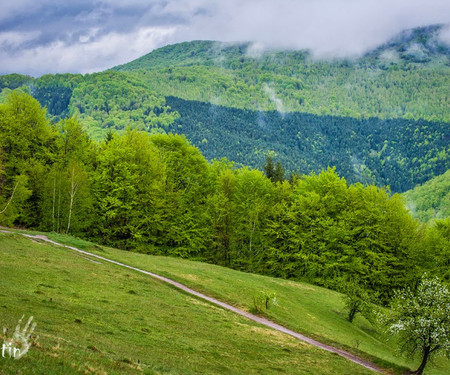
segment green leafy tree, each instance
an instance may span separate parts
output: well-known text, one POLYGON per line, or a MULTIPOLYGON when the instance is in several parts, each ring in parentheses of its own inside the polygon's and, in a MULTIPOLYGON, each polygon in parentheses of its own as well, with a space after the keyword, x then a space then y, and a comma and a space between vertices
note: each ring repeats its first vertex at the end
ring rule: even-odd
POLYGON ((155 146, 165 168, 165 175, 161 178, 162 190, 159 199, 160 208, 159 213, 163 219, 159 224, 158 246, 160 251, 166 254, 175 255, 186 257, 193 256, 201 256, 205 250, 210 237, 210 218, 206 209, 208 197, 212 190, 209 168, 207 161, 197 148, 191 145, 184 136, 169 134, 157 134, 150 137, 151 143, 155 146))
POLYGON ((421 363, 417 370, 412 373, 421 375, 432 356, 443 354, 450 355, 450 294, 447 287, 436 278, 430 279, 424 275, 419 284, 415 290, 408 288, 396 291, 390 309, 381 319, 388 333, 394 335, 398 335, 399 339, 400 350, 412 356, 418 354, 421 358, 421 363))
POLYGON ((90 229, 90 235, 105 243, 125 249, 151 250, 152 245, 158 243, 160 236, 160 227, 165 219, 157 212, 162 203, 160 198, 165 170, 156 148, 151 142, 148 134, 141 132, 128 130, 123 136, 114 136, 108 143, 104 144, 98 155, 97 164, 92 183, 96 222, 90 229))
POLYGON ((347 320, 352 323, 357 314, 362 314, 368 321, 373 322, 374 314, 370 302, 372 299, 366 287, 363 286, 360 281, 353 280, 343 282, 344 287, 340 290, 344 293, 343 298, 345 309, 347 313, 347 320))
POLYGON ((235 202, 235 219, 233 249, 233 253, 236 260, 236 265, 252 272, 256 272, 262 266, 261 262, 264 258, 267 247, 267 243, 265 235, 265 229, 271 206, 274 190, 270 180, 265 177, 261 171, 243 168, 236 172, 235 185, 235 192, 234 196, 235 202))
POLYGON ((450 218, 442 220, 435 220, 431 225, 426 227, 424 231, 422 240, 418 242, 414 252, 414 259, 419 268, 423 272, 427 272, 433 275, 440 277, 448 282, 450 279, 450 218))
POLYGON ((87 183, 87 177, 85 173, 80 165, 74 162, 73 162, 68 166, 69 174, 68 178, 69 186, 68 192, 69 196, 69 200, 67 218, 67 226, 65 232, 69 233, 71 228, 72 218, 74 212, 74 208, 76 207, 79 200, 80 192, 87 183))
POLYGON ((418 186, 413 189, 403 193, 408 207, 414 217, 425 223, 429 223, 437 219, 444 219, 450 217, 450 169, 444 173, 428 181, 422 185, 418 186))
POLYGON ((38 102, 29 95, 19 90, 15 90, 8 95, 5 103, 0 105, 0 134, 2 151, 0 153, 2 157, 3 171, 0 181, 0 189, 3 185, 4 191, 10 192, 14 191, 15 181, 18 176, 25 176, 26 184, 20 183, 18 189, 28 189, 29 193, 27 199, 22 200, 20 210, 16 205, 15 223, 26 226, 34 226, 38 224, 40 219, 40 201, 42 197, 42 187, 48 165, 54 161, 54 145, 56 134, 46 117, 45 110, 41 108, 38 102))
MULTIPOLYGON (((28 177, 23 174, 21 175, 15 176, 14 181, 13 188, 6 192, 10 195, 3 197, 0 194, 0 224, 8 226, 13 226, 16 219, 22 214, 25 201, 31 196, 32 192, 28 187, 28 177)), ((2 192, 0 189, 0 193, 2 192)))
POLYGON ((214 161, 211 168, 214 178, 214 193, 209 196, 208 203, 209 215, 211 219, 212 231, 212 237, 211 256, 214 262, 228 266, 231 266, 231 247, 233 240, 233 232, 235 216, 235 202, 234 198, 235 188, 235 172, 232 168, 232 163, 223 160, 221 161, 214 161))

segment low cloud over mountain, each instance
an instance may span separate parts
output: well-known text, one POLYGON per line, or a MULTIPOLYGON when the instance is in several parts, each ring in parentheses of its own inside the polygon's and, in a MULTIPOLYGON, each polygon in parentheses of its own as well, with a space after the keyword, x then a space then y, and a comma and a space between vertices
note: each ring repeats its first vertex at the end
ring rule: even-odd
MULTIPOLYGON (((381 44, 402 30, 413 27, 439 23, 449 23, 450 3, 445 0, 281 0, 276 2, 269 0, 156 0, 145 2, 130 0, 114 0, 92 1, 88 0, 57 2, 46 0, 17 0, 2 5, 0 17, 0 73, 17 72, 36 75, 52 72, 90 72, 102 70, 138 57, 160 46, 185 40, 204 39, 227 41, 256 41, 261 48, 280 47, 284 48, 309 49, 318 57, 336 57, 358 55, 381 44)), ((448 32, 442 37, 448 40, 448 32)))

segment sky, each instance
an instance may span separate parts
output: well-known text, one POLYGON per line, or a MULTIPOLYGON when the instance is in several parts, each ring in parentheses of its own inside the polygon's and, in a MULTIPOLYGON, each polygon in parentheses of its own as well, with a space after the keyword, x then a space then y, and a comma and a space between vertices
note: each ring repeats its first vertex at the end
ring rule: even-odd
MULTIPOLYGON (((450 24, 450 0, 444 0, 140 0, 0 0, 0 74, 15 73, 28 74, 36 77, 48 73, 90 73, 104 70, 130 61, 168 44, 192 40, 214 40, 226 42, 254 42, 255 51, 268 48, 309 49, 317 58, 357 56, 381 44, 405 29, 439 23, 450 24)), ((450 29, 446 29, 444 37, 450 43, 450 29)))

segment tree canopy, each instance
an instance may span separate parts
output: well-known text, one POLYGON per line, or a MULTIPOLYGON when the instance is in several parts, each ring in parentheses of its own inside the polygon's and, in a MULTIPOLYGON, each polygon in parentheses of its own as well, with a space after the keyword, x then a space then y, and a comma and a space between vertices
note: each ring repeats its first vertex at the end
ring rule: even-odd
MULTIPOLYGON (((435 275, 448 268, 448 223, 444 221, 424 230, 409 214, 400 195, 390 193, 389 189, 358 183, 351 184, 332 167, 317 173, 293 176, 288 180, 268 177, 262 171, 237 165, 225 159, 208 162, 198 149, 189 143, 185 137, 173 134, 151 134, 130 128, 122 134, 112 133, 101 142, 92 142, 76 117, 51 123, 37 101, 21 90, 8 95, 6 103, 0 105, 0 223, 72 234, 123 249, 197 259, 251 272, 306 281, 340 290, 344 280, 355 280, 379 302, 387 303, 394 289, 412 284, 425 268, 435 275)), ((276 166, 267 169, 270 174, 277 170, 276 166)))

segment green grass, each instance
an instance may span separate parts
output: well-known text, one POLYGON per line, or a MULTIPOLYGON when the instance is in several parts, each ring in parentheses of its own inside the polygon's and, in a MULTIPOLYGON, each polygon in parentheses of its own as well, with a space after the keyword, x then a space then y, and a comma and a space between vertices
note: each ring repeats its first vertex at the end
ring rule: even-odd
MULTIPOLYGON (((340 357, 310 346, 288 336, 258 325, 239 316, 192 297, 150 277, 107 263, 98 264, 74 252, 55 246, 34 241, 16 234, 0 233, 0 324, 13 329, 22 315, 33 316, 37 325, 35 333, 38 337, 26 356, 18 360, 0 357, 0 374, 199 374, 370 374, 371 372, 340 357)), ((130 255, 133 262, 140 262, 136 254, 115 252, 111 250, 101 250, 97 247, 97 251, 110 255, 130 255)), ((70 239, 71 244, 83 245, 95 249, 93 245, 70 239)))
MULTIPOLYGON (((398 373, 406 367, 415 369, 418 365, 418 361, 412 361, 396 355, 394 349, 395 345, 391 342, 386 343, 386 339, 362 317, 357 317, 352 325, 346 320, 341 295, 335 292, 308 284, 244 273, 209 264, 168 257, 152 256, 102 247, 86 241, 68 236, 49 233, 50 238, 56 241, 90 251, 109 258, 172 278, 200 291, 250 311, 253 306, 253 296, 262 290, 273 291, 277 293, 278 306, 272 307, 264 314, 276 322, 320 340, 352 351, 398 373)), ((426 373, 432 375, 445 374, 450 373, 450 360, 439 360, 433 368, 429 367, 426 373)), ((271 373, 260 368, 251 367, 256 372, 271 373)), ((107 265, 90 264, 94 270, 107 265)), ((71 254, 70 250, 58 250, 64 254, 71 254)), ((340 369, 334 373, 351 373, 340 369)), ((300 373, 309 373, 304 368, 300 373)), ((80 257, 72 253, 71 258, 80 257)), ((249 372, 243 368, 237 371, 249 372)), ((319 373, 322 368, 311 373, 319 373)), ((322 352, 321 357, 329 354, 322 352)), ((138 288, 130 289, 139 292, 138 288)), ((221 372, 216 369, 211 372, 221 372)))
MULTIPOLYGON (((327 289, 308 284, 241 272, 218 266, 171 257, 153 256, 103 247, 65 235, 51 234, 49 237, 56 241, 78 247, 121 262, 169 277, 204 293, 250 311, 253 306, 253 296, 262 290, 275 291, 279 305, 264 312, 267 317, 285 326, 319 340, 351 351, 397 373, 401 373, 405 368, 416 369, 420 363, 419 359, 411 360, 398 355, 395 350, 396 344, 385 337, 365 319, 359 315, 352 324, 346 320, 341 294, 327 289)), ((437 375, 450 373, 450 361, 442 359, 437 361, 434 367, 427 368, 427 373, 437 375)))

